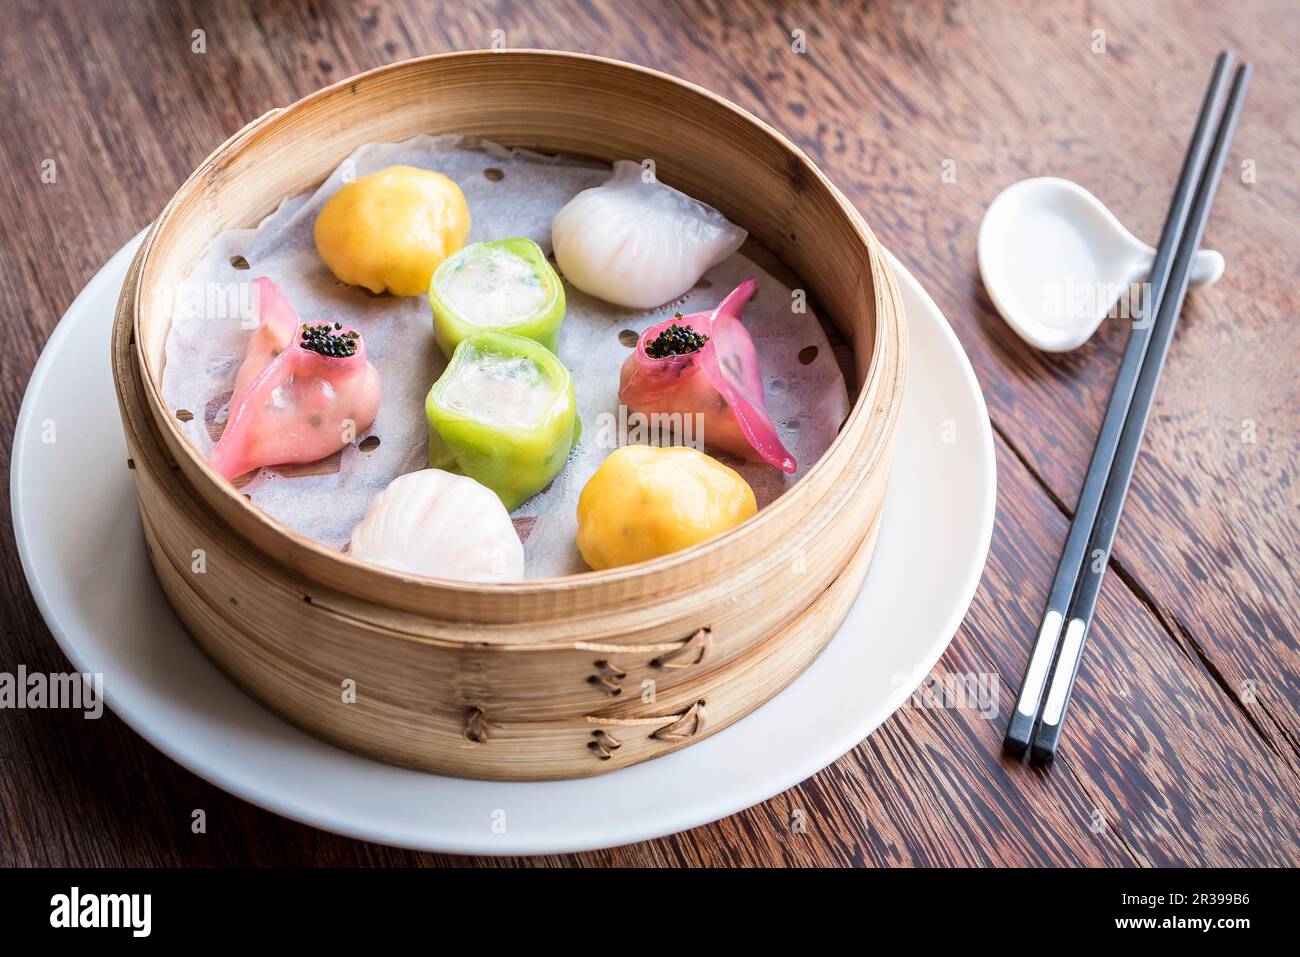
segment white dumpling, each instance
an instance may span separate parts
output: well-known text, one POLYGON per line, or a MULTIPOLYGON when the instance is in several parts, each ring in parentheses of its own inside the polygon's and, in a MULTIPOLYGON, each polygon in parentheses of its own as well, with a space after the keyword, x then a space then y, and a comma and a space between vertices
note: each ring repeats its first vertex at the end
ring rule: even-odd
POLYGON ((564 277, 581 291, 621 306, 647 310, 675 299, 690 290, 706 271, 739 249, 748 234, 713 208, 657 181, 636 162, 616 161, 612 178, 602 185, 582 191, 559 210, 552 223, 552 242, 557 262, 564 277))
POLYGON ((408 574, 476 582, 521 581, 524 576, 524 550, 507 511, 496 494, 470 477, 435 469, 424 469, 399 476, 372 498, 366 514, 352 531, 350 552, 355 558, 408 574))

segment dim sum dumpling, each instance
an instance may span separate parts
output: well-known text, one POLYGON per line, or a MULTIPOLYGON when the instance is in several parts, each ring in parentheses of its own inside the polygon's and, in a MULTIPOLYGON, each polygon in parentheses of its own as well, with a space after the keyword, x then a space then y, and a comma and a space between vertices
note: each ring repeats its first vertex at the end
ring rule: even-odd
POLYGON ((503 504, 494 492, 469 477, 435 469, 425 469, 399 476, 373 498, 366 514, 352 531, 350 553, 360 560, 408 574, 474 582, 520 581, 524 576, 524 549, 503 504))
POLYGON ((367 358, 364 340, 358 331, 335 324, 300 325, 296 314, 276 285, 264 276, 255 279, 260 327, 252 336, 232 394, 226 425, 208 460, 220 475, 230 480, 260 467, 315 462, 340 450, 374 422, 381 395, 380 375, 367 358))
POLYGON ((446 369, 427 394, 425 409, 429 430, 428 464, 432 469, 444 468, 469 476, 495 492, 510 511, 547 486, 563 468, 581 433, 572 377, 560 360, 537 341, 508 333, 485 331, 467 337, 458 344, 446 369))
POLYGON ((540 247, 532 239, 519 237, 471 244, 444 261, 434 274, 428 296, 432 308, 435 337, 448 358, 463 339, 483 329, 497 330, 531 338, 555 353, 566 307, 563 285, 540 247))
POLYGON ((766 407, 763 382, 756 347, 741 320, 743 308, 755 291, 757 283, 752 277, 732 291, 714 310, 670 318, 650 326, 640 335, 635 352, 626 359, 620 374, 619 400, 632 413, 698 415, 698 432, 706 445, 756 461, 764 461, 788 473, 796 472, 797 462, 781 441, 766 407))
POLYGON ((616 305, 646 310, 666 303, 688 292, 706 271, 736 251, 745 240, 747 232, 731 223, 720 212, 660 182, 635 162, 616 161, 612 178, 602 185, 580 192, 557 213, 552 224, 552 241, 557 262, 566 279, 582 291, 616 305))

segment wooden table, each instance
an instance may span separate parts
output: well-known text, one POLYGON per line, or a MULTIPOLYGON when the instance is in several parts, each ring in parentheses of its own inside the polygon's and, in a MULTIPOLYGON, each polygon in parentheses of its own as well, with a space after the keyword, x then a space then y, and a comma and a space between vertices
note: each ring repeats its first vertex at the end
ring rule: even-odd
MULTIPOLYGON (((1300 250, 1300 17, 1291 1, 1227 4, 1040 1, 1013 13, 1002 3, 612 3, 228 3, 92 3, 0 1, 0 288, 6 348, 0 354, 0 426, 11 435, 29 372, 58 317, 101 264, 152 217, 205 154, 249 119, 347 75, 399 58, 503 43, 600 53, 675 73, 727 96, 792 136, 860 208, 879 236, 926 285, 956 330, 985 390, 997 444, 998 514, 990 558, 975 603, 935 673, 997 675, 1002 718, 986 721, 977 710, 906 707, 833 767, 762 805, 710 826, 638 846, 531 863, 748 865, 1295 864, 1300 851, 1300 511, 1297 254, 1300 250), (974 242, 983 209, 1004 186, 1029 175, 1056 174, 1084 184, 1148 242, 1156 238, 1213 56, 1225 44, 1258 67, 1206 241, 1229 261, 1223 281, 1189 300, 1169 360, 1113 556, 1059 759, 1050 774, 1002 758, 999 743, 1128 325, 1110 320, 1086 347, 1059 358, 1026 348, 995 315, 977 274, 974 242)), ((467 862, 358 843, 288 822, 227 795, 165 759, 114 717, 89 723, 73 712, 0 711, 0 864, 442 864, 467 862), (192 809, 207 811, 208 834, 191 834, 192 809)), ((26 589, 7 519, 0 523, 0 569, 5 585, 0 671, 66 669, 26 589)))

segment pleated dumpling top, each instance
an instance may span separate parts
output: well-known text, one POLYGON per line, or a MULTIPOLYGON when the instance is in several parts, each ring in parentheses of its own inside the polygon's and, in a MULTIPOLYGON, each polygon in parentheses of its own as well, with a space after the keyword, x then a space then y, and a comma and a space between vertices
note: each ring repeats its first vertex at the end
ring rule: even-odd
POLYGON ((608 302, 635 309, 649 309, 674 300, 690 290, 707 270, 740 248, 748 234, 711 207, 659 182, 651 172, 633 161, 616 161, 612 178, 603 184, 580 192, 557 213, 552 224, 552 239, 556 260, 565 278, 580 290, 608 302))
POLYGON ((399 476, 372 499, 366 514, 353 530, 350 551, 353 557, 406 574, 474 582, 521 581, 524 576, 524 549, 504 506, 496 494, 469 477, 435 469, 425 469, 399 476))

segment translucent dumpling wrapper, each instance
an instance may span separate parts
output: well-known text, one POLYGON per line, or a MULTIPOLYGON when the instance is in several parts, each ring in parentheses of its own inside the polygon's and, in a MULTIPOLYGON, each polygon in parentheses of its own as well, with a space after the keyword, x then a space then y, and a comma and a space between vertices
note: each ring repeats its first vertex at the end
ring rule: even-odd
POLYGON ((614 304, 637 309, 650 309, 673 300, 688 292, 707 270, 738 250, 748 234, 730 222, 717 210, 657 181, 652 173, 633 161, 616 161, 612 178, 603 185, 580 192, 553 217, 551 237, 556 260, 565 278, 580 290, 614 304))
POLYGON ((299 317, 277 285, 267 277, 259 276, 253 280, 254 305, 258 318, 258 324, 247 344, 244 357, 237 374, 231 400, 232 407, 242 396, 251 382, 274 358, 287 349, 299 331, 299 317))
POLYGON ((352 557, 406 574, 475 582, 516 582, 524 579, 524 549, 507 511, 498 496, 472 478, 435 469, 426 469, 401 475, 373 497, 365 515, 352 531, 350 550, 352 557))
POLYGON ((554 353, 566 307, 563 285, 539 245, 531 239, 519 237, 471 244, 444 261, 434 273, 429 292, 436 338, 445 355, 450 356, 460 341, 478 331, 493 330, 524 336, 539 342, 554 353))
POLYGON ((730 293, 713 311, 680 316, 649 326, 640 336, 634 353, 624 362, 620 377, 619 401, 633 414, 698 415, 692 434, 707 446, 736 454, 752 461, 764 461, 791 474, 797 469, 796 461, 782 443, 765 406, 764 389, 756 348, 741 320, 742 309, 755 292, 756 281, 750 278, 730 293), (664 351, 684 346, 691 351, 664 351))
POLYGON ((342 449, 373 423, 382 393, 379 372, 367 359, 364 340, 358 332, 341 325, 303 325, 281 291, 266 277, 254 279, 259 324, 250 341, 235 382, 224 432, 210 454, 211 465, 225 478, 232 479, 263 466, 316 462, 342 449))
POLYGON ((468 475, 496 493, 510 511, 547 486, 565 464, 580 434, 573 384, 569 371, 554 354, 532 339, 501 332, 480 332, 461 341, 442 376, 433 385, 426 398, 426 415, 429 427, 429 466, 468 475))

